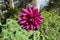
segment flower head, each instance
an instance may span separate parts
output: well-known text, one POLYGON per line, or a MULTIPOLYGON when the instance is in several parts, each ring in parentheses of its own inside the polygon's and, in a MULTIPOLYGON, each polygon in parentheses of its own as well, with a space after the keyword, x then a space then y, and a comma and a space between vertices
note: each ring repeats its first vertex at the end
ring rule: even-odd
POLYGON ((37 8, 36 10, 34 7, 31 8, 26 9, 28 10, 24 9, 23 8, 23 13, 20 15, 19 20, 20 24, 22 25, 24 29, 29 30, 41 29, 40 28, 40 26, 43 22, 43 18, 40 11, 39 13, 37 8))

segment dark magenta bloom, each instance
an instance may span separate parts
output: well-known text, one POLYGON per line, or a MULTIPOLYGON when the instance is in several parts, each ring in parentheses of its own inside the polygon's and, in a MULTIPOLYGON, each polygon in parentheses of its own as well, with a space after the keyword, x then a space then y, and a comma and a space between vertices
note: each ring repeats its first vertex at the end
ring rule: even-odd
POLYGON ((43 18, 40 11, 39 13, 37 8, 36 10, 33 6, 32 8, 28 8, 27 10, 25 9, 23 9, 23 13, 19 16, 19 21, 21 25, 22 25, 24 29, 29 30, 35 30, 35 29, 39 30, 40 28, 40 26, 43 22, 43 18))

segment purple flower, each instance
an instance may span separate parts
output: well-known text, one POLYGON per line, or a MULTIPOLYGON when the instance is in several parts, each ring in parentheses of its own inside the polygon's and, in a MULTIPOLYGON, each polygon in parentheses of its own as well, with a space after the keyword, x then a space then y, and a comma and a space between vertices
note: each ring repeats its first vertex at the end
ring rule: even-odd
POLYGON ((34 7, 31 8, 26 9, 28 10, 24 9, 23 8, 23 12, 19 17, 19 21, 23 28, 27 30, 33 30, 37 29, 38 31, 40 28, 40 26, 43 22, 43 18, 40 11, 39 13, 37 8, 36 10, 34 7))

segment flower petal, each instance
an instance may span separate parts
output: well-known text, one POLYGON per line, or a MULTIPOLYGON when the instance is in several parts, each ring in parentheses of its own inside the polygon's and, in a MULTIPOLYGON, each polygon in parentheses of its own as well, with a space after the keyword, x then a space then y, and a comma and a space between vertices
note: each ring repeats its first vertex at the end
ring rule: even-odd
POLYGON ((34 26, 31 24, 31 30, 33 31, 34 30, 34 26))
POLYGON ((24 14, 25 13, 29 13, 29 11, 25 9, 23 9, 24 14))
POLYGON ((34 8, 34 5, 31 9, 32 9, 32 11, 36 10, 34 8))
POLYGON ((27 24, 26 29, 29 29, 30 26, 28 25, 27 24))
POLYGON ((39 31, 40 28, 38 24, 36 27, 39 31))
POLYGON ((30 13, 33 13, 32 9, 29 7, 28 10, 30 13))
POLYGON ((21 24, 26 23, 26 20, 23 20, 22 22, 21 20, 21 24))

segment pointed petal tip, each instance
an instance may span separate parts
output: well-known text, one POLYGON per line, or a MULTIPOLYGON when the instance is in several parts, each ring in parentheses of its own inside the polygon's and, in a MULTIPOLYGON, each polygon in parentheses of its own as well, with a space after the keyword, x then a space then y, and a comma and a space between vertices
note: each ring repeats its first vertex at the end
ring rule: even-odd
POLYGON ((29 13, 29 11, 23 8, 24 9, 22 9, 24 13, 29 13))

